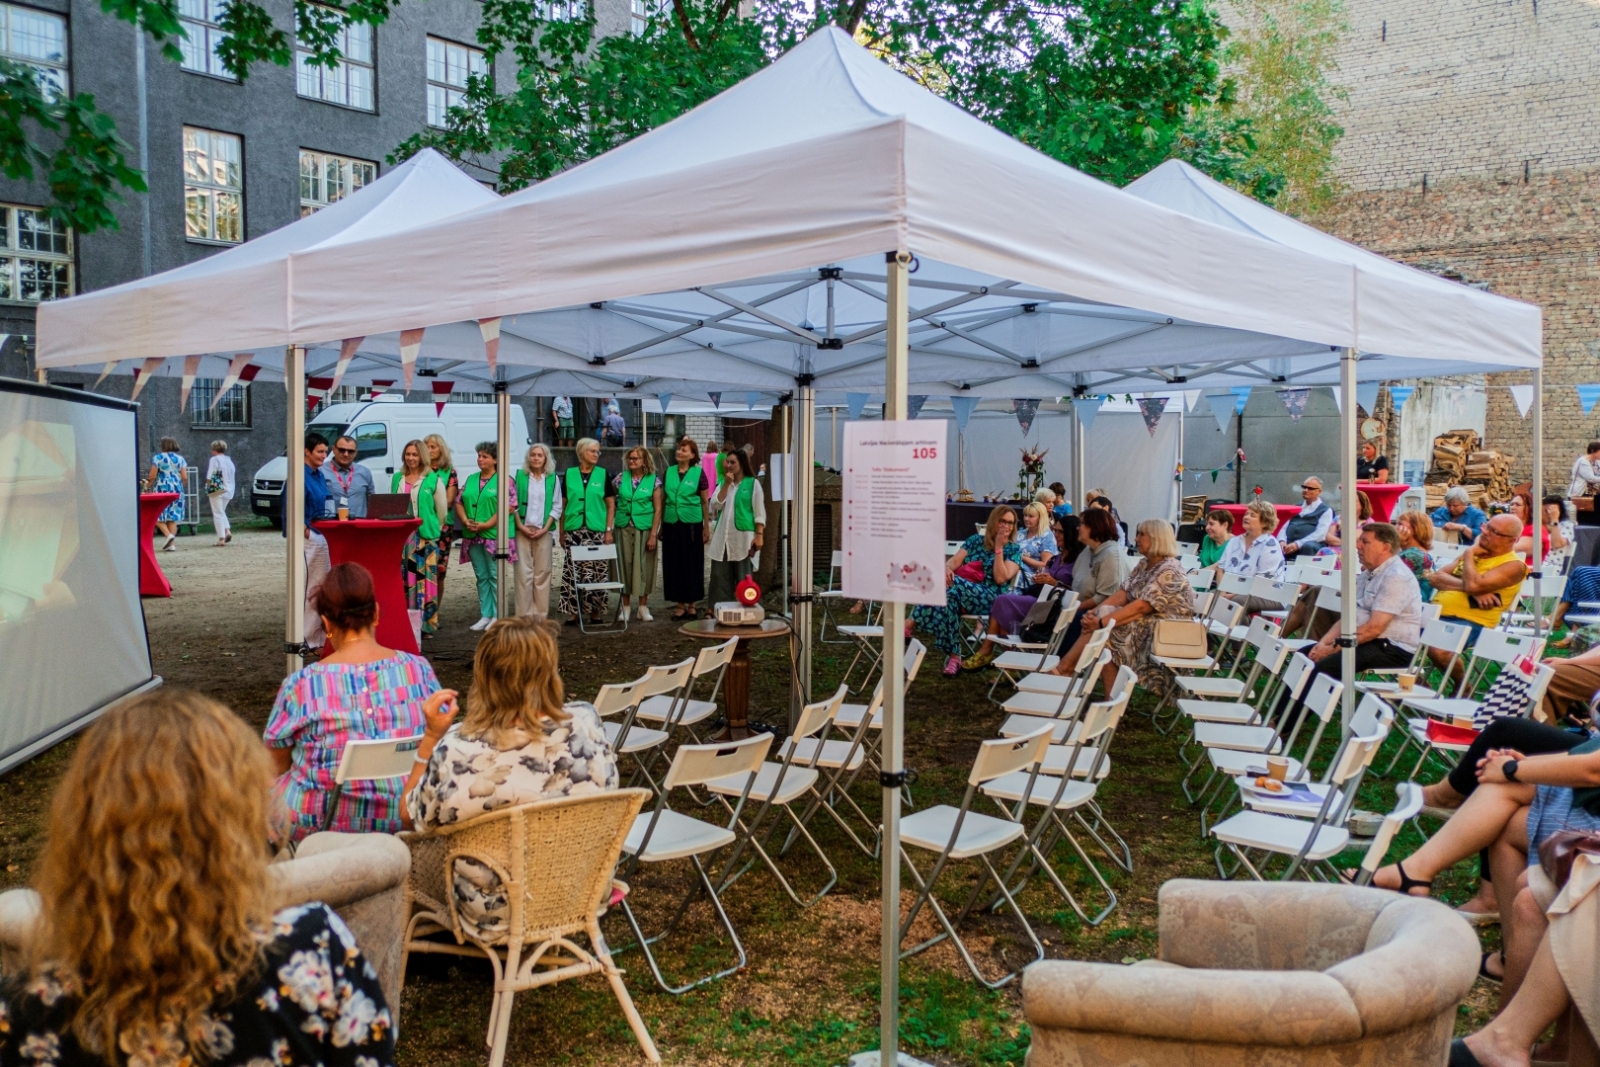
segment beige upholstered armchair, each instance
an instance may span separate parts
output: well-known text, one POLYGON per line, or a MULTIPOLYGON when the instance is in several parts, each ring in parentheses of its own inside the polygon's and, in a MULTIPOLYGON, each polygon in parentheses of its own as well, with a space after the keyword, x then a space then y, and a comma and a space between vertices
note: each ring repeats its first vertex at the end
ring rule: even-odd
MULTIPOLYGON (((335 910, 353 933, 359 946, 375 968, 392 1014, 398 1022, 405 909, 405 885, 410 866, 410 852, 400 840, 388 834, 315 833, 304 839, 293 858, 274 864, 268 869, 276 884, 276 908, 320 900, 335 910)), ((18 889, 0 893, 0 965, 9 970, 17 965, 19 952, 26 947, 38 915, 39 901, 33 890, 18 889)))
POLYGON ((1173 880, 1163 885, 1159 900, 1160 958, 1131 966, 1052 960, 1030 966, 1023 980, 1024 1010, 1033 1032, 1027 1067, 1097 1067, 1116 1064, 1173 1064, 1185 1067, 1438 1066, 1444 1062, 1458 1004, 1473 984, 1479 959, 1477 940, 1465 922, 1440 903, 1381 890, 1321 884, 1173 880))

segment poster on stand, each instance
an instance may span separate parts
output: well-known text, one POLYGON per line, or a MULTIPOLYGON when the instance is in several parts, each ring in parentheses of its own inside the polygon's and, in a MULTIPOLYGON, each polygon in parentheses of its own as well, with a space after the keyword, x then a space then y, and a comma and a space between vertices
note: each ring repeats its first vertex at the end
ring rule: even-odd
POLYGON ((945 605, 944 564, 947 422, 943 420, 848 422, 845 429, 842 536, 842 589, 847 597, 898 603, 945 605))

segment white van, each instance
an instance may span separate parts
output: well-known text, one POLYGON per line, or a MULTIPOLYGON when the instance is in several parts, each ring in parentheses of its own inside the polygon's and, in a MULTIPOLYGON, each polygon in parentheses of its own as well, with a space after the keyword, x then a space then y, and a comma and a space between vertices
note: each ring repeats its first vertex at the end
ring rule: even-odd
MULTIPOLYGON (((331 405, 316 414, 306 427, 307 432, 319 432, 330 444, 341 435, 354 437, 358 445, 357 459, 372 471, 377 492, 388 492, 392 474, 401 467, 401 454, 407 442, 438 433, 448 442, 460 481, 477 470, 475 448, 478 443, 497 439, 497 407, 493 404, 446 403, 439 414, 434 403, 406 403, 402 393, 387 393, 371 401, 331 405)), ((251 484, 251 512, 270 518, 274 526, 281 526, 283 485, 287 474, 286 459, 279 455, 256 471, 251 484)), ((514 403, 510 409, 510 436, 514 462, 520 461, 522 451, 531 443, 523 409, 514 403)))

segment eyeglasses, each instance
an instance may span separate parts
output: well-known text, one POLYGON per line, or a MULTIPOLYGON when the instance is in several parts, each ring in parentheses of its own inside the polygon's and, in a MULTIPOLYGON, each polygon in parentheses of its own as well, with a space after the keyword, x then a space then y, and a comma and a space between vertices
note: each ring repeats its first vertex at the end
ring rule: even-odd
POLYGON ((355 448, 337 447, 334 451, 340 454, 352 454, 356 452, 355 448))

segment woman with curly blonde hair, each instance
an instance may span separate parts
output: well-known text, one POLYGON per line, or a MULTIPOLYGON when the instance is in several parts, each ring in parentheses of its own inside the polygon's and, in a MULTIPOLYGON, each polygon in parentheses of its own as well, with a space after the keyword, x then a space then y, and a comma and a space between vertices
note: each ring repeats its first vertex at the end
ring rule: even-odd
POLYGON ((131 699, 108 712, 86 733, 53 799, 46 846, 33 884, 40 896, 40 919, 28 950, 27 969, 0 985, 0 1064, 163 1067, 202 1063, 215 1067, 289 1063, 385 1067, 393 1062, 392 1021, 377 979, 342 920, 320 903, 272 911, 267 840, 272 767, 255 734, 227 708, 195 692, 163 690, 131 699))

